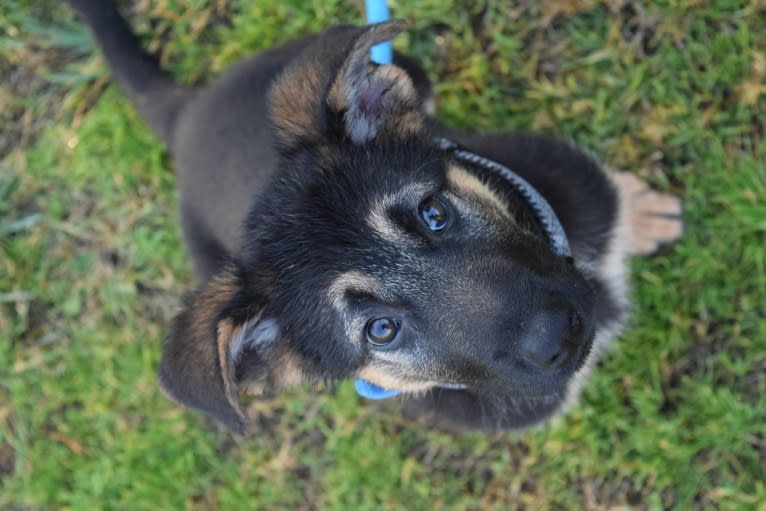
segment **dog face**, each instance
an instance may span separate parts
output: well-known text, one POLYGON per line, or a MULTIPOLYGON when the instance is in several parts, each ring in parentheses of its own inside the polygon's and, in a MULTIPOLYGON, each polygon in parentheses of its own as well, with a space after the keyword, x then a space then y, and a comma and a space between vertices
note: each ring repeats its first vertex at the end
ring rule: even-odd
POLYGON ((281 154, 276 177, 255 202, 244 228, 242 254, 196 293, 176 322, 165 349, 159 375, 166 391, 180 402, 210 413, 233 429, 241 432, 246 420, 237 394, 241 390, 257 391, 304 382, 360 377, 384 387, 417 393, 438 386, 465 386, 476 395, 541 397, 549 404, 518 419, 518 424, 534 422, 559 405, 570 379, 587 358, 596 328, 594 317, 594 283, 580 273, 570 260, 555 254, 537 226, 534 214, 515 191, 461 164, 436 146, 429 134, 412 83, 402 69, 368 63, 369 47, 394 36, 402 28, 397 22, 360 29, 344 29, 326 33, 276 80, 270 97, 275 138, 281 154))

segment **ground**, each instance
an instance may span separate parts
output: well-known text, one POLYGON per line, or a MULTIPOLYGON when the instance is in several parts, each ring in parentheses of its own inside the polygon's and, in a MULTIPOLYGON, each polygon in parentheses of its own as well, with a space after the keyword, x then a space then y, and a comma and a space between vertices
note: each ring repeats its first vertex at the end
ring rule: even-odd
MULTIPOLYGON (((395 46, 420 58, 437 85, 440 118, 452 124, 478 130, 534 130, 570 138, 611 167, 632 173, 657 189, 683 198, 686 224, 682 242, 632 264, 634 320, 589 384, 582 400, 564 419, 524 433, 445 435, 406 423, 392 404, 360 401, 349 382, 330 390, 299 389, 253 403, 259 432, 248 439, 234 438, 208 420, 175 406, 159 393, 155 372, 167 324, 193 282, 179 234, 171 160, 113 84, 86 31, 64 4, 55 0, 4 0, 0 5, 0 470, 0 509, 42 509, 475 510, 540 509, 766 509, 766 133, 766 5, 761 1, 663 2, 564 0, 552 2, 390 1, 394 16, 408 19, 409 28, 395 46)), ((361 22, 361 1, 137 0, 121 2, 135 29, 181 82, 200 82, 253 51, 339 21, 361 22)))

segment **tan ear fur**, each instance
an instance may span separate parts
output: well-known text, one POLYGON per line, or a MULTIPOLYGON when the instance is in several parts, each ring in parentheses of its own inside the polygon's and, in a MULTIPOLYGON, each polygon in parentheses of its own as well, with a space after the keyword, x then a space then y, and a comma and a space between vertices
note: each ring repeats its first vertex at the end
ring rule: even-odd
POLYGON ((417 106, 417 94, 411 79, 403 69, 392 65, 373 65, 370 60, 370 50, 374 45, 393 38, 404 29, 405 23, 398 20, 372 26, 357 38, 328 94, 328 103, 335 111, 344 112, 344 121, 347 133, 354 143, 361 144, 370 141, 380 135, 392 135, 409 136, 422 129, 422 115, 417 106))
POLYGON ((343 116, 344 129, 354 143, 365 143, 378 136, 394 134, 408 135, 422 128, 422 116, 417 107, 417 93, 410 78, 403 69, 390 65, 377 66, 370 61, 370 50, 373 45, 394 38, 404 27, 403 21, 393 21, 364 27, 335 27, 320 35, 277 79, 271 89, 269 101, 272 121, 279 146, 288 150, 302 144, 319 142, 326 139, 330 127, 327 123, 327 114, 343 116))
POLYGON ((321 92, 327 85, 327 77, 319 62, 311 62, 307 59, 287 68, 278 78, 272 87, 270 97, 270 103, 271 116, 278 144, 282 147, 287 148, 300 143, 309 142, 315 142, 321 138, 321 131, 318 125, 318 120, 321 114, 321 92))
POLYGON ((167 395, 181 404, 204 412, 214 417, 233 431, 241 434, 245 432, 248 419, 240 400, 240 390, 254 391, 256 387, 261 393, 266 387, 299 383, 303 379, 299 363, 279 334, 276 319, 264 319, 265 302, 256 295, 248 296, 242 286, 235 267, 228 267, 201 288, 175 320, 173 328, 165 344, 158 374, 161 386, 167 395))
POLYGON ((227 366, 227 359, 220 356, 222 346, 228 342, 231 328, 227 323, 219 327, 218 316, 235 295, 238 289, 237 277, 233 268, 228 268, 201 288, 192 298, 188 306, 176 318, 171 332, 165 344, 158 372, 159 381, 165 393, 180 404, 203 411, 213 416, 235 432, 243 433, 245 428, 245 415, 232 391, 230 370, 227 366))
POLYGON ((226 319, 219 322, 217 328, 217 338, 216 338, 218 358, 221 370, 221 380, 223 381, 225 397, 229 405, 240 420, 246 420, 246 414, 242 407, 239 395, 239 388, 235 378, 235 371, 234 366, 229 349, 232 339, 238 330, 231 319, 226 319))

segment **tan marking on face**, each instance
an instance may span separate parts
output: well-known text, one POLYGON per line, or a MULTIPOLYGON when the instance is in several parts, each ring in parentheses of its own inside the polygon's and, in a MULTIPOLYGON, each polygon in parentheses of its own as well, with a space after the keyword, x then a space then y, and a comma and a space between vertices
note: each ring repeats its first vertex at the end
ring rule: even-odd
POLYGON ((400 228, 389 216, 386 208, 381 204, 378 203, 373 205, 370 212, 367 217, 366 222, 369 227, 384 240, 397 245, 402 245, 407 242, 407 238, 406 234, 402 232, 400 228))
POLYGON ((388 211, 396 204, 406 200, 409 196, 416 195, 422 195, 426 193, 427 189, 424 185, 416 184, 412 184, 394 193, 382 197, 374 202, 366 219, 366 224, 377 234, 384 240, 399 246, 406 245, 411 242, 411 237, 406 233, 402 229, 399 225, 390 218, 388 211))
POLYGON ((447 170, 447 180, 451 187, 459 194, 464 194, 469 195, 488 205, 508 219, 514 220, 509 212, 507 207, 498 196, 475 176, 466 170, 454 164, 450 164, 447 170))
POLYGON ((386 389, 396 389, 405 392, 421 392, 434 387, 437 384, 433 382, 419 382, 410 380, 403 375, 396 374, 391 370, 375 364, 375 362, 371 362, 369 365, 363 368, 357 373, 358 377, 386 389))
POLYGON ((341 313, 345 313, 346 309, 345 295, 349 290, 362 292, 373 295, 379 295, 383 293, 385 288, 379 281, 372 277, 368 276, 357 270, 350 270, 339 275, 333 280, 328 289, 327 294, 331 304, 335 310, 341 313))

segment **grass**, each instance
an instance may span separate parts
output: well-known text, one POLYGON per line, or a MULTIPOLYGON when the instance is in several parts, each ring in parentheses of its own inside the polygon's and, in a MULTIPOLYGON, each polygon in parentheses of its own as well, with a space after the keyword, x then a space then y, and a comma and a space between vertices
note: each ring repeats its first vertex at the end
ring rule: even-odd
MULTIPOLYGON (((0 509, 252 509, 391 510, 622 509, 766 509, 766 134, 766 6, 759 1, 639 2, 628 0, 538 2, 390 1, 394 15, 411 21, 407 33, 396 41, 398 47, 420 57, 437 86, 440 116, 449 123, 479 130, 531 129, 570 138, 611 166, 632 171, 659 188, 684 197, 687 233, 680 244, 632 266, 636 312, 632 327, 592 379, 580 404, 566 417, 543 429, 514 434, 448 436, 406 424, 392 405, 360 401, 348 383, 321 394, 302 388, 254 404, 259 433, 237 440, 205 419, 176 407, 159 393, 154 373, 167 324, 193 282, 180 237, 171 161, 110 80, 84 29, 65 6, 53 0, 5 0, 0 7, 0 438, 0 509)), ((143 0, 125 4, 135 28, 181 82, 198 82, 251 52, 340 21, 361 22, 361 1, 143 0)))

